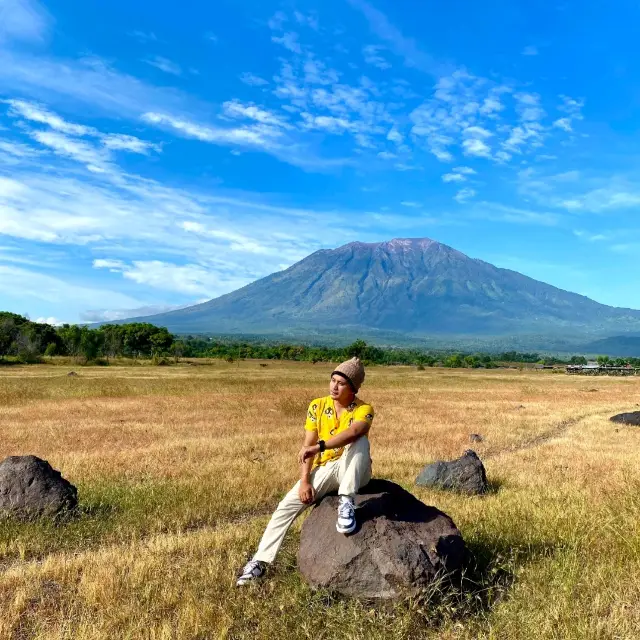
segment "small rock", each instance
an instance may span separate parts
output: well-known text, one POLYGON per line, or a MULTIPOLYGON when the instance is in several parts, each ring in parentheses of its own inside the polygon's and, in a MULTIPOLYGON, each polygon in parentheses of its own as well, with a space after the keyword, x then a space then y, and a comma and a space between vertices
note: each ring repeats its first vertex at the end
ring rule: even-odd
POLYGON ((452 490, 474 495, 487 493, 488 485, 484 466, 475 452, 468 449, 463 456, 453 461, 438 461, 426 466, 416 479, 416 485, 452 490))
POLYGON ((77 508, 77 488, 62 477, 59 471, 52 468, 49 463, 35 456, 12 456, 5 459, 0 465, 0 515, 28 519, 43 517, 54 517, 77 508))
POLYGON ((469 439, 472 442, 483 442, 484 438, 481 434, 477 434, 473 433, 474 434, 470 434, 469 439))
POLYGON ((515 410, 519 410, 527 408, 524 406, 526 405, 522 405, 522 404, 517 406, 516 405, 515 410))
POLYGON ((336 532, 337 496, 326 496, 311 512, 302 527, 298 560, 300 571, 311 586, 365 599, 390 599, 418 591, 430 585, 444 573, 451 573, 461 569, 466 547, 460 533, 449 516, 434 507, 426 505, 401 487, 389 481, 375 479, 356 496, 357 530, 348 536, 336 532))
POLYGON ((72 371, 67 374, 68 377, 76 377, 79 375, 74 371, 72 371))
POLYGON ((634 426, 640 426, 640 411, 635 411, 637 412, 622 413, 614 416, 609 419, 615 423, 619 423, 634 426))

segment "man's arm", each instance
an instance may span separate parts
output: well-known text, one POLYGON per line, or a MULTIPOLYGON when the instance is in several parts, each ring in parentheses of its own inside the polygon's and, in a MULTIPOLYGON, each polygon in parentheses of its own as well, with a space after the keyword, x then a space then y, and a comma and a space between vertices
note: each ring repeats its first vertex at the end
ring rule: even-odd
POLYGON ((314 491, 310 481, 310 476, 312 468, 313 462, 315 456, 304 457, 302 453, 315 446, 319 453, 319 448, 317 444, 318 440, 318 435, 316 431, 311 431, 305 430, 303 446, 299 454, 298 458, 300 465, 300 481, 299 496, 301 501, 305 504, 311 504, 315 498, 314 491))
MULTIPOLYGON (((354 422, 349 428, 326 441, 325 444, 326 449, 335 449, 344 447, 354 442, 369 432, 370 425, 365 422, 354 422)), ((313 444, 307 445, 305 440, 305 444, 299 454, 299 462, 303 465, 314 458, 320 451, 317 441, 317 433, 312 433, 316 439, 313 444)))

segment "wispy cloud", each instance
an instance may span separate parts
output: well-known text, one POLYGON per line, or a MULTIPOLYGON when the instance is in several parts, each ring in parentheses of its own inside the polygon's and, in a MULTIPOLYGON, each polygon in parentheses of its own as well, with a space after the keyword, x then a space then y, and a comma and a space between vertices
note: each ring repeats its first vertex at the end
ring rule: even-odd
POLYGON ((390 69, 393 66, 379 53, 385 49, 378 45, 367 45, 362 49, 365 62, 379 69, 384 70, 390 69))
POLYGON ((278 128, 287 129, 292 129, 291 125, 279 116, 269 111, 254 104, 244 104, 238 100, 233 100, 225 102, 222 106, 224 114, 230 118, 235 119, 246 119, 255 121, 267 125, 271 125, 278 128))
POLYGON ((0 5, 0 44, 4 41, 17 40, 31 42, 42 42, 45 38, 51 24, 52 20, 50 15, 41 3, 36 0, 1 0, 0 5))
POLYGON ((9 115, 16 117, 21 117, 29 121, 45 124, 53 129, 62 133, 77 136, 96 135, 96 130, 92 127, 71 123, 51 112, 41 105, 36 103, 19 100, 7 100, 4 102, 10 106, 9 115))
POLYGON ((128 33, 128 35, 132 37, 142 43, 158 42, 156 34, 152 32, 148 32, 141 30, 135 30, 128 33))
POLYGON ((114 150, 121 150, 144 155, 149 155, 151 151, 160 152, 161 149, 159 145, 140 139, 134 136, 121 134, 108 134, 101 137, 101 142, 107 149, 114 150))
POLYGON ((463 174, 455 171, 453 172, 447 173, 442 176, 442 180, 446 183, 451 182, 463 182, 467 180, 467 177, 463 174))
POLYGON ((139 305, 139 301, 132 297, 113 290, 95 286, 91 287, 79 285, 57 277, 18 267, 0 264, 0 293, 6 296, 19 297, 27 304, 35 300, 57 303, 62 299, 68 304, 92 306, 134 307, 139 305))
POLYGON ((454 197, 454 198, 458 203, 463 204, 470 200, 476 195, 476 191, 471 188, 463 188, 458 191, 454 197))
POLYGON ((430 74, 437 75, 446 72, 446 66, 438 62, 428 54, 422 51, 413 38, 405 37, 399 29, 393 25, 383 13, 365 0, 347 0, 354 8, 362 12, 367 20, 372 31, 380 38, 388 43, 393 50, 405 60, 405 64, 430 74))
POLYGON ((247 85, 256 87, 268 85, 269 83, 268 81, 250 72, 246 72, 240 75, 240 79, 243 83, 247 85))
POLYGON ((481 202, 476 204, 471 212, 471 216, 481 219, 489 220, 497 222, 502 222, 520 224, 528 224, 546 226, 557 226, 562 218, 556 213, 545 211, 535 211, 518 207, 491 202, 481 202))
POLYGON ((293 53, 300 54, 302 53, 302 48, 298 40, 298 34, 294 32, 286 32, 281 36, 273 36, 272 39, 273 42, 280 44, 286 49, 293 53))
POLYGON ((521 53, 525 56, 536 56, 540 53, 539 52, 538 48, 534 45, 529 45, 525 47, 524 48, 521 53))
POLYGON ((148 58, 144 59, 144 62, 168 74, 178 76, 182 75, 182 68, 176 63, 164 57, 160 56, 155 56, 148 58))

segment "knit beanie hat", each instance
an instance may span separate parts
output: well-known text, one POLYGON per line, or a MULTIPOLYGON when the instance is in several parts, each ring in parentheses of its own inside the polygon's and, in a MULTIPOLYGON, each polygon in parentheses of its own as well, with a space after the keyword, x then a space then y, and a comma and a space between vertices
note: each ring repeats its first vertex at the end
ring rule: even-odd
POLYGON ((365 372, 364 367, 360 359, 356 357, 342 363, 333 371, 332 375, 336 374, 336 373, 347 379, 356 393, 358 392, 365 378, 365 372))

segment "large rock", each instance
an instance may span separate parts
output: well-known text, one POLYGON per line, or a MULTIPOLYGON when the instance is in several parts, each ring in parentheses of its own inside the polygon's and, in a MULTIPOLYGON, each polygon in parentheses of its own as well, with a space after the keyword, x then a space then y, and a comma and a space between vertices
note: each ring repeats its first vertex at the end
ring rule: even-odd
POLYGON ((61 476, 60 472, 52 468, 49 463, 35 456, 12 456, 5 459, 0 465, 0 517, 15 517, 25 519, 43 517, 54 517, 74 509, 77 505, 77 489, 61 476))
POLYGON ((389 599, 427 587, 437 576, 461 569, 465 548, 461 535, 449 516, 434 507, 427 506, 397 484, 384 480, 372 480, 356 498, 357 530, 348 536, 336 532, 338 496, 326 496, 312 511, 304 523, 302 530, 298 560, 301 572, 310 585, 361 598, 389 599))
POLYGON ((636 426, 640 426, 640 411, 635 411, 637 412, 622 413, 614 416, 609 419, 616 423, 620 423, 628 425, 636 426))
POLYGON ((488 489, 485 469, 481 461, 475 452, 468 449, 463 456, 453 461, 438 461, 426 466, 416 479, 416 484, 422 486, 433 487, 452 490, 473 495, 485 493, 488 489))

